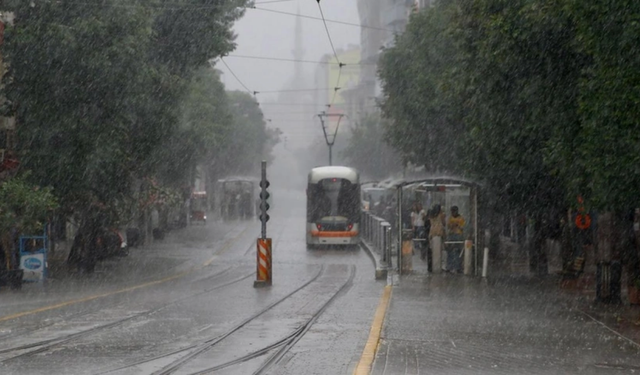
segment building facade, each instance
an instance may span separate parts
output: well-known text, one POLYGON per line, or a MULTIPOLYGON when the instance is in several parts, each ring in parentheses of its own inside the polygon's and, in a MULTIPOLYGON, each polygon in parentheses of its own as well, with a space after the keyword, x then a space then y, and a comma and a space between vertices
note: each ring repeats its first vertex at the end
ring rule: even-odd
POLYGON ((332 55, 325 55, 317 66, 315 74, 315 86, 321 89, 316 92, 314 100, 317 108, 333 116, 326 118, 325 123, 326 129, 330 134, 334 134, 337 129, 340 132, 346 131, 354 116, 354 107, 351 93, 359 87, 361 79, 361 49, 357 46, 351 45, 345 50, 337 49, 337 58, 332 55), (338 115, 347 115, 339 120, 338 115), (346 64, 340 68, 340 63, 346 64))
POLYGON ((358 0, 358 8, 361 27, 361 73, 358 88, 350 93, 350 98, 356 109, 354 119, 358 123, 363 117, 378 110, 377 102, 382 96, 381 85, 377 74, 379 57, 383 50, 394 45, 396 35, 401 34, 405 30, 411 12, 430 6, 433 0, 358 0))

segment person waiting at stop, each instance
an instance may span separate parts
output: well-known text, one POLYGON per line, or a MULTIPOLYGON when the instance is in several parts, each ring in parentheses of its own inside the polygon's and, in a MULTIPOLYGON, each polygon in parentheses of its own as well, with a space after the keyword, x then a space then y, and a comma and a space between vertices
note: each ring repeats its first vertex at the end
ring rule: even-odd
POLYGON ((447 226, 448 238, 449 242, 455 242, 450 244, 447 253, 447 271, 459 273, 462 271, 461 256, 463 247, 462 243, 464 239, 463 233, 465 224, 465 220, 462 215, 459 214, 459 210, 457 206, 451 206, 451 215, 448 220, 447 226))
POLYGON ((445 215, 439 204, 435 204, 430 211, 431 213, 429 217, 430 223, 430 228, 429 237, 431 244, 431 252, 433 255, 434 262, 432 266, 433 268, 433 272, 438 272, 442 269, 441 258, 443 250, 442 247, 442 241, 445 236, 445 215))
MULTIPOLYGON (((420 203, 418 201, 413 205, 410 217, 411 217, 411 221, 413 233, 413 239, 423 239, 426 237, 424 231, 425 233, 425 226, 426 214, 420 203)), ((422 250, 422 243, 420 247, 422 250)))

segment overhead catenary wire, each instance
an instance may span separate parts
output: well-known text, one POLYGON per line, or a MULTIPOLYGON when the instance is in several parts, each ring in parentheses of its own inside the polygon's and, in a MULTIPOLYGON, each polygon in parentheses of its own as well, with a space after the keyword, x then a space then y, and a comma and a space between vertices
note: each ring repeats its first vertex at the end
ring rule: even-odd
POLYGON ((293 92, 308 92, 323 91, 327 91, 334 90, 334 88, 310 88, 308 89, 292 89, 272 90, 266 90, 256 91, 256 93, 274 93, 293 92))
POLYGON ((264 102, 266 103, 261 103, 261 106, 283 106, 290 107, 288 106, 295 107, 317 107, 317 105, 315 104, 301 103, 281 103, 275 102, 277 103, 269 102, 264 102))
POLYGON ((338 72, 338 76, 336 86, 334 89, 334 91, 332 99, 329 105, 328 106, 329 110, 332 107, 335 102, 336 97, 339 89, 340 89, 339 84, 340 86, 340 82, 342 71, 342 64, 338 72))
POLYGON ((269 0, 267 1, 261 1, 253 3, 255 4, 265 4, 276 3, 287 2, 296 1, 294 0, 269 0))
MULTIPOLYGON (((234 77, 247 91, 255 96, 259 93, 301 92, 308 91, 316 91, 333 90, 333 94, 330 103, 325 106, 329 109, 335 104, 339 90, 341 89, 340 84, 342 76, 342 68, 347 65, 341 61, 334 44, 319 0, 317 1, 318 6, 325 30, 335 61, 318 62, 318 60, 312 63, 320 63, 338 65, 338 74, 335 87, 331 88, 307 89, 270 90, 252 91, 244 84, 230 68, 224 59, 223 62, 227 68, 234 77)), ((272 57, 266 57, 242 55, 231 55, 225 57, 231 57, 255 59, 274 60, 279 61, 312 62, 308 60, 291 59, 272 57)), ((267 106, 271 105, 278 106, 316 106, 302 103, 257 103, 258 106, 267 106)), ((326 114, 327 110, 323 110, 321 114, 326 114)), ((361 64, 352 64, 356 66, 361 64)))
POLYGON ((256 92, 249 89, 239 78, 226 62, 221 56, 220 59, 230 73, 243 88, 250 94, 255 96, 256 92))
MULTIPOLYGON (((254 5, 286 2, 290 2, 295 0, 266 0, 256 2, 245 9, 251 9, 266 12, 278 13, 285 15, 317 20, 322 21, 334 56, 336 61, 316 61, 257 56, 239 55, 230 55, 224 56, 230 58, 240 58, 310 63, 332 65, 339 65, 338 79, 334 88, 305 89, 283 90, 271 90, 255 91, 250 89, 236 74, 221 56, 220 59, 234 79, 242 86, 244 90, 254 97, 258 106, 268 105, 281 106, 310 107, 317 107, 317 104, 295 103, 258 103, 257 94, 262 93, 294 92, 311 91, 325 91, 332 90, 334 91, 331 102, 326 107, 330 108, 335 102, 337 94, 340 89, 340 82, 342 74, 342 67, 349 65, 376 65, 371 63, 352 63, 346 64, 340 61, 328 27, 327 23, 332 23, 363 28, 388 30, 383 28, 336 20, 326 19, 319 1, 317 2, 321 17, 317 17, 297 14, 276 10, 258 7, 254 5)), ((220 7, 216 4, 206 5, 196 5, 173 2, 175 3, 149 4, 126 4, 106 1, 98 2, 93 2, 78 0, 66 0, 58 3, 61 4, 71 4, 102 7, 127 8, 142 8, 162 10, 196 11, 211 10, 220 7)))
MULTIPOLYGON (((276 57, 258 56, 232 54, 226 56, 227 58, 231 57, 236 58, 253 59, 264 60, 268 60, 288 62, 312 63, 314 64, 337 65, 342 64, 336 61, 322 61, 306 60, 276 57)), ((376 65, 373 63, 366 63, 360 62, 358 63, 342 63, 343 66, 352 65, 376 65)))
POLYGON ((221 7, 218 5, 197 5, 197 6, 185 4, 171 3, 164 3, 161 5, 145 4, 124 4, 103 2, 97 3, 98 2, 76 1, 67 1, 62 2, 60 1, 56 3, 61 5, 68 4, 101 7, 124 8, 137 9, 155 9, 160 10, 183 11, 194 11, 211 10, 221 7))
POLYGON ((335 47, 328 28, 327 24, 322 8, 320 4, 320 0, 317 0, 318 7, 321 15, 325 30, 335 58, 339 63, 339 58, 336 51, 335 47))
POLYGON ((338 63, 339 69, 337 81, 334 90, 334 94, 331 101, 327 106, 328 110, 332 107, 335 102, 338 90, 340 89, 340 81, 342 72, 342 68, 344 65, 340 60, 335 48, 331 35, 329 31, 322 7, 320 3, 320 0, 316 0, 321 16, 327 36, 333 52, 335 58, 338 63))
MULTIPOLYGON (((274 13, 291 16, 322 21, 324 18, 307 15, 304 15, 283 11, 252 6, 247 8, 248 9, 274 13)), ((377 30, 393 32, 393 30, 381 27, 372 26, 363 24, 360 24, 343 21, 328 19, 325 18, 324 21, 330 23, 341 24, 341 25, 357 27, 362 28, 373 29, 377 30)))

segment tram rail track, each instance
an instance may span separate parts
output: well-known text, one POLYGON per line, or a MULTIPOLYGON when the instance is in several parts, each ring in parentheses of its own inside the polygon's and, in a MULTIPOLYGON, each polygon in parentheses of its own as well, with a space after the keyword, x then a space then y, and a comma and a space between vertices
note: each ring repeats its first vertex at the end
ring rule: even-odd
MULTIPOLYGON (((20 331, 10 333, 0 336, 0 340, 10 339, 20 335, 26 335, 52 327, 59 323, 59 321, 53 321, 45 324, 40 324, 35 327, 20 331)), ((67 315, 58 320, 72 320, 87 316, 96 312, 97 308, 90 308, 67 315)), ((228 267, 214 274, 193 280, 192 283, 205 282, 223 276, 235 267, 228 267)), ((121 303, 115 306, 116 309, 125 307, 125 304, 121 303)), ((0 349, 0 354, 6 352, 6 349, 0 349)))
MULTIPOLYGON (((199 292, 186 295, 155 307, 114 321, 70 334, 59 337, 34 342, 3 349, 0 349, 0 355, 24 350, 35 349, 27 352, 11 356, 0 360, 0 363, 6 363, 13 360, 44 352, 54 347, 71 341, 78 338, 90 335, 103 330, 109 329, 141 317, 147 316, 189 299, 197 297, 239 282, 252 276, 255 273, 251 272, 213 287, 207 288, 199 292)), ((197 280, 199 282, 213 280, 223 276, 239 267, 228 267, 221 271, 204 279, 197 280)), ((77 317, 87 316, 97 311, 88 311, 82 314, 78 314, 77 317)), ((45 327, 32 330, 30 334, 49 327, 45 327)))
POLYGON ((267 354, 275 350, 253 373, 253 375, 262 375, 281 360, 309 330, 317 320, 325 311, 338 297, 346 292, 353 284, 356 272, 356 268, 352 265, 350 268, 350 273, 347 279, 329 299, 325 302, 305 321, 291 333, 275 342, 231 361, 191 373, 188 375, 203 375, 207 374, 249 361, 267 354))
POLYGON ((172 374, 194 358, 207 351, 234 333, 274 308, 279 305, 298 292, 302 290, 320 277, 324 271, 325 267, 323 264, 316 274, 310 279, 289 293, 268 305, 256 313, 255 313, 229 329, 224 333, 213 338, 206 340, 197 346, 196 349, 184 356, 159 370, 152 373, 151 375, 167 375, 172 374))

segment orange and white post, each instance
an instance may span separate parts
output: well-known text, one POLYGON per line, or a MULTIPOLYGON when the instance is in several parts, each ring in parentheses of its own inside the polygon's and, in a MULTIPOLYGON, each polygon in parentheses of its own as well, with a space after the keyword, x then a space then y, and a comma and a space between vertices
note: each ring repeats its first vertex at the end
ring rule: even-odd
POLYGON ((272 242, 271 238, 259 238, 257 241, 257 279, 254 283, 254 286, 270 286, 272 283, 272 264, 271 260, 272 248, 272 242))

